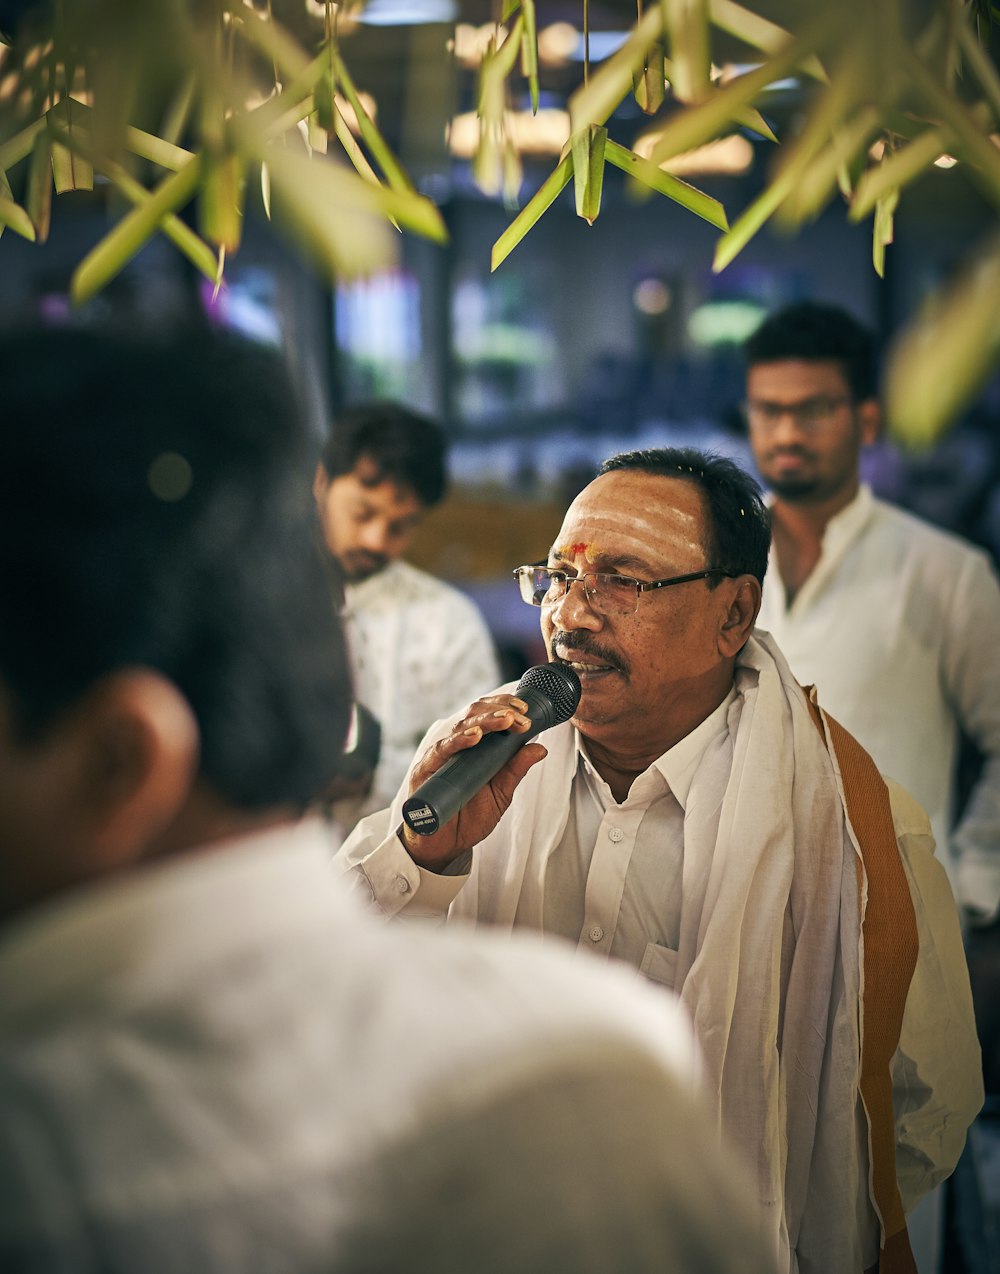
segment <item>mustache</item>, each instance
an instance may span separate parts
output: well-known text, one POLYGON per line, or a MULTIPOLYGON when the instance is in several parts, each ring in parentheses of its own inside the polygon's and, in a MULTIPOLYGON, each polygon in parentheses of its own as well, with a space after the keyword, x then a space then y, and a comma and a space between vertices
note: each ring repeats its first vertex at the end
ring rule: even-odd
POLYGON ((551 639, 552 649, 556 656, 566 662, 572 662, 565 652, 567 650, 589 655, 626 675, 630 672, 630 666, 619 652, 605 645, 591 633, 581 630, 570 634, 560 630, 555 630, 551 639))

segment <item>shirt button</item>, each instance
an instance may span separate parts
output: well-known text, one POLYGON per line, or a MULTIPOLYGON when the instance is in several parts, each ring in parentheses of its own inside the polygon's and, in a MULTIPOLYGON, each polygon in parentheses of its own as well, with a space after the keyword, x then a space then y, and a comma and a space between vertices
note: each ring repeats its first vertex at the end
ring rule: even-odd
POLYGON ((398 890, 402 895, 410 891, 410 885, 405 876, 399 875, 396 879, 396 885, 398 890))
POLYGON ((604 936, 604 930, 599 926, 594 926, 590 929, 589 934, 590 939, 595 943, 599 943, 604 936))
POLYGON ((614 826, 609 829, 608 834, 609 838, 612 842, 617 843, 623 840, 625 833, 620 827, 614 826))

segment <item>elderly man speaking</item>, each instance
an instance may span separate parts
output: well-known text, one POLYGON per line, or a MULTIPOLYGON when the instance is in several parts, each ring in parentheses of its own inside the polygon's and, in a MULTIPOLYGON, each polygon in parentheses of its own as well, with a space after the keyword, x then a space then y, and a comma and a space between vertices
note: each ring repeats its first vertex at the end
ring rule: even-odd
POLYGON ((418 836, 399 818, 404 799, 450 758, 499 730, 528 731, 527 702, 508 686, 431 731, 391 809, 365 819, 341 851, 341 862, 385 914, 438 915, 560 935, 600 956, 621 959, 678 993, 695 1020, 722 1133, 755 1172, 763 1215, 783 1269, 805 1273, 913 1269, 904 1211, 952 1170, 983 1097, 980 1064, 957 916, 923 810, 897 786, 881 778, 866 752, 797 684, 769 635, 754 631, 769 548, 768 516, 753 480, 730 461, 689 450, 668 449, 617 455, 572 503, 546 562, 516 570, 523 599, 538 608, 549 658, 573 666, 583 687, 575 716, 526 744, 434 835, 418 836))

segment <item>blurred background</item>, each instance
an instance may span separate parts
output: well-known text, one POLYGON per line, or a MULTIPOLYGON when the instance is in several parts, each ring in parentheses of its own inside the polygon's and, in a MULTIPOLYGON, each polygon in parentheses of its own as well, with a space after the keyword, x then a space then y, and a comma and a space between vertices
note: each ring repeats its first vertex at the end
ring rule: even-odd
MULTIPOLYGON (((997 217, 962 164, 931 166, 900 202, 882 279, 872 267, 871 221, 851 225, 839 198, 793 235, 766 225, 726 270, 711 271, 718 230, 663 197, 636 198, 617 169, 606 172, 600 217, 591 226, 575 215, 572 184, 493 274, 490 248, 515 215, 502 196, 486 197, 474 181, 476 61, 490 31, 490 6, 475 0, 372 0, 342 28, 342 46, 380 129, 415 183, 440 209, 449 235, 444 245, 405 232, 397 236, 395 263, 370 277, 331 285, 267 223, 259 187, 249 181, 241 243, 218 292, 163 236, 156 236, 104 290, 80 308, 69 301, 72 270, 122 213, 121 201, 106 181, 60 196, 47 241, 33 244, 10 232, 0 242, 0 324, 38 314, 51 321, 162 324, 196 306, 213 320, 285 349, 304 386, 320 433, 326 421, 346 404, 374 395, 394 397, 443 421, 452 439, 450 499, 430 515, 410 556, 416 563, 459 586, 479 604, 511 669, 537 660, 536 616, 516 599, 510 568, 545 554, 566 503, 605 456, 625 448, 679 441, 748 458, 738 406, 743 394, 739 344, 768 309, 807 297, 844 305, 888 343, 930 294, 975 254, 997 217)), ((867 456, 867 475, 876 491, 1000 554, 1000 378, 992 378, 936 445, 916 452, 887 437, 867 456)), ((621 46, 637 11, 627 4, 590 4, 589 42, 581 29, 580 6, 555 0, 539 12, 539 112, 515 99, 523 173, 517 204, 522 207, 553 168, 568 131, 567 96, 578 85, 587 43, 593 67, 621 46)), ((683 177, 723 203, 732 220, 765 186, 777 147, 748 129, 684 157, 683 177)), ((807 86, 794 76, 771 87, 764 112, 778 136, 794 133, 807 101, 807 86)), ((650 123, 629 96, 610 120, 616 138, 628 146, 650 123)), ((317 30, 308 0, 287 1, 281 18, 306 44, 317 30)))

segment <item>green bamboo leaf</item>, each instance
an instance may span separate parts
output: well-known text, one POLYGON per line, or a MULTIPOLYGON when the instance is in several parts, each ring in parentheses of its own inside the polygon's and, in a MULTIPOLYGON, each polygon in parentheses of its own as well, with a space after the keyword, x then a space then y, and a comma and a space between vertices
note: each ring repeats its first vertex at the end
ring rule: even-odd
POLYGON ((727 131, 737 112, 752 104, 756 97, 772 83, 785 77, 826 38, 835 25, 836 13, 835 8, 827 8, 806 32, 761 66, 734 79, 704 102, 681 111, 669 119, 650 158, 657 165, 669 157, 690 151, 727 131))
POLYGON ((661 7, 657 5, 647 11, 632 30, 624 44, 597 69, 588 82, 570 97, 571 132, 575 134, 591 124, 603 125, 621 102, 632 91, 633 77, 645 67, 651 46, 662 39, 663 19, 661 7))
POLYGON ((494 244, 491 256, 491 272, 495 270, 533 227, 569 183, 573 176, 572 152, 567 150, 560 159, 559 163, 532 198, 494 244))
POLYGON ((506 23, 517 11, 521 4, 521 0, 504 0, 500 19, 501 23, 506 23))
POLYGON ((292 237, 328 280, 367 276, 391 263, 395 258, 392 233, 386 220, 393 200, 398 202, 400 197, 385 187, 366 182, 339 163, 305 155, 274 144, 266 149, 274 217, 285 222, 292 237))
POLYGON ((170 144, 177 144, 189 121, 195 98, 198 77, 192 71, 184 80, 171 102, 160 127, 159 137, 170 144))
POLYGON ((60 119, 67 134, 72 137, 81 131, 76 117, 79 113, 74 108, 76 104, 68 97, 48 112, 47 119, 51 142, 51 162, 55 191, 59 194, 74 190, 93 190, 93 169, 85 147, 75 149, 55 139, 60 119))
POLYGON ((674 201, 718 228, 725 230, 729 227, 724 207, 718 201, 615 142, 608 140, 605 155, 607 162, 613 164, 631 177, 674 201))
POLYGON ((334 78, 355 112, 362 138, 389 186, 395 191, 411 195, 415 193, 412 183, 365 109, 345 64, 337 51, 333 49, 332 54, 334 78))
POLYGON ((38 134, 46 129, 46 118, 43 116, 0 145, 0 169, 6 171, 12 168, 18 163, 32 153, 38 134))
POLYGON ((230 152, 217 156, 206 156, 203 163, 198 212, 201 237, 231 255, 237 251, 241 243, 245 186, 245 162, 241 156, 230 152))
POLYGON ((946 148, 949 137, 945 129, 931 128, 909 143, 891 153, 887 151, 880 162, 866 171, 857 184, 848 213, 849 221, 859 221, 869 214, 880 200, 893 191, 900 191, 929 169, 946 148))
POLYGON ((35 241, 36 237, 35 230, 31 220, 26 211, 17 204, 13 199, 10 186, 4 174, 3 179, 0 183, 0 227, 8 226, 17 233, 30 241, 35 241))
POLYGON ((666 62, 662 44, 657 42, 650 46, 645 66, 633 75, 633 95, 641 110, 646 114, 653 115, 659 110, 665 98, 666 62))
POLYGON ((376 185, 380 185, 380 179, 372 167, 351 130, 338 105, 334 100, 333 107, 333 130, 358 174, 366 180, 376 185))
POLYGON ((683 103, 694 104, 705 99, 710 92, 710 69, 711 65, 707 0, 673 0, 666 8, 667 22, 666 32, 673 69, 671 82, 674 96, 683 103))
POLYGON ((302 69, 280 92, 268 98, 249 113, 249 117, 265 136, 273 137, 293 126, 312 111, 318 102, 317 92, 333 93, 331 65, 328 53, 322 52, 302 69), (301 109, 306 102, 307 108, 301 109))
POLYGON ((768 123, 758 110, 750 106, 741 108, 733 114, 733 121, 770 141, 777 143, 778 139, 768 123))
POLYGON ((194 158, 192 152, 155 135, 129 125, 125 132, 125 144, 130 152, 159 166, 173 172, 179 172, 194 158))
POLYGON ((966 22, 962 21, 957 32, 959 46, 968 65, 983 91, 992 111, 994 121, 1000 121, 1000 76, 990 58, 966 22))
POLYGON ((873 265, 880 278, 884 278, 885 268, 885 247, 892 243, 894 235, 894 215, 898 200, 898 192, 892 192, 878 201, 873 226, 873 265))
POLYGON ((801 168, 794 168, 798 175, 788 199, 784 201, 776 215, 781 223, 788 227, 796 227, 819 214, 832 197, 844 166, 852 163, 859 154, 863 157, 880 130, 880 114, 873 106, 859 111, 856 117, 834 131, 827 146, 807 159, 801 168))
POLYGON ((38 134, 30 159, 25 200, 25 207, 34 227, 36 242, 43 243, 47 240, 50 228, 53 181, 51 162, 51 143, 47 131, 38 134))
MULTIPOLYGON (((71 134, 53 116, 55 112, 50 112, 50 121, 54 142, 73 152, 77 162, 85 160, 93 165, 136 207, 143 207, 153 197, 122 165, 110 159, 95 157, 91 154, 89 137, 79 128, 71 134)), ((164 217, 160 228, 163 234, 213 283, 217 281, 217 266, 215 253, 179 218, 171 213, 164 217)))
POLYGON ((577 215, 592 225, 600 210, 604 171, 605 148, 607 140, 607 129, 599 126, 592 126, 571 138, 576 208, 577 215))
MULTIPOLYGON (((716 26, 755 48, 770 55, 778 54, 792 38, 791 34, 782 27, 730 0, 708 0, 709 12, 712 21, 716 26)), ((799 66, 802 71, 821 82, 826 82, 828 77, 819 59, 815 57, 806 57, 799 66)))
POLYGON ((284 80, 291 81, 304 70, 311 60, 292 35, 270 16, 266 19, 257 15, 248 4, 238 7, 239 20, 237 29, 246 40, 261 52, 279 69, 284 80))
POLYGON ((931 112, 953 133, 969 162, 971 172, 981 185, 992 202, 1000 202, 1000 153, 986 135, 978 128, 971 112, 942 88, 906 46, 901 46, 899 52, 900 61, 914 85, 927 101, 931 112))
POLYGON ((750 204, 716 245, 712 268, 715 273, 721 272, 738 254, 771 217, 792 188, 793 178, 787 172, 779 179, 772 181, 758 197, 750 204))
POLYGON ((539 103, 539 78, 537 48, 537 24, 535 0, 521 0, 524 17, 524 28, 521 43, 522 73, 527 77, 533 114, 537 114, 539 103))
POLYGON ((332 71, 328 64, 326 73, 316 83, 313 90, 313 98, 317 117, 320 124, 329 134, 335 132, 336 99, 335 88, 332 71))
MULTIPOLYGON (((778 167, 778 172, 787 167, 802 177, 815 156, 831 145, 831 139, 844 128, 861 103, 868 101, 868 59, 857 45, 850 45, 839 62, 830 84, 815 97, 804 126, 795 140, 785 151, 778 167)), ((834 164, 834 180, 836 180, 836 164, 834 164)))
POLYGON ((889 425, 894 436, 909 447, 931 446, 951 425, 959 412, 980 390, 1000 354, 1000 239, 994 239, 978 253, 971 268, 961 273, 905 330, 888 359, 885 400, 889 425))
POLYGON ((120 272, 157 231, 166 216, 189 202, 197 187, 201 172, 201 158, 193 155, 185 167, 167 177, 159 184, 145 203, 129 212, 87 255, 74 272, 71 282, 71 298, 79 306, 93 297, 120 272))

